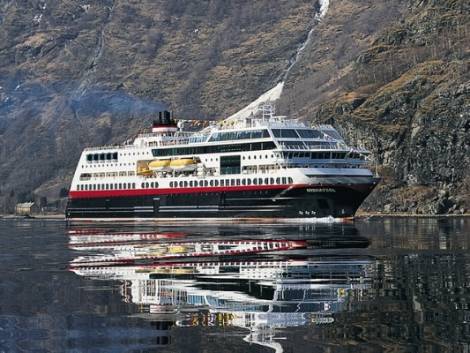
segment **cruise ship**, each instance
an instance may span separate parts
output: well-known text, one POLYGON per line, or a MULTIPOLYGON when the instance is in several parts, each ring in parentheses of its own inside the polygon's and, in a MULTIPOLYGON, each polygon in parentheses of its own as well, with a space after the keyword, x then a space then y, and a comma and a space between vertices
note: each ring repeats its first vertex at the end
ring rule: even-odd
POLYGON ((329 217, 340 218, 353 217, 357 209, 379 182, 368 167, 369 152, 365 149, 348 146, 338 132, 330 125, 307 126, 303 122, 276 115, 272 106, 264 104, 257 114, 252 114, 248 117, 213 123, 199 131, 187 131, 182 123, 176 121, 168 111, 160 112, 150 131, 139 135, 133 141, 122 145, 86 148, 82 153, 71 184, 66 212, 67 220, 90 221, 117 219, 129 221, 146 220, 170 221, 176 219, 260 220, 265 219, 280 221, 329 217))

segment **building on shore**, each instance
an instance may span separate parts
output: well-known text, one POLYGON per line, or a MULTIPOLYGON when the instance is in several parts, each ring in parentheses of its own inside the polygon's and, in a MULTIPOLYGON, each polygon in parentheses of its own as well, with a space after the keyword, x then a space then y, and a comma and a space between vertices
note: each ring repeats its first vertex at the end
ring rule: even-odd
POLYGON ((31 202, 17 203, 15 207, 15 214, 21 216, 29 216, 31 215, 39 212, 39 208, 38 207, 34 202, 30 201, 31 202))

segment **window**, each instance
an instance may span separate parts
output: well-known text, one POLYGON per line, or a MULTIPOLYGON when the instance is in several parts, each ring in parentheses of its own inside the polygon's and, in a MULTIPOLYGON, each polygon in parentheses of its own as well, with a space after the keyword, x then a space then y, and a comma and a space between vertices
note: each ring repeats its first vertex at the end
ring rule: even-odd
POLYGON ((261 185, 262 185, 263 181, 263 179, 262 178, 258 178, 258 184, 261 185))
POLYGON ((223 179, 220 181, 220 185, 222 186, 225 186, 225 183, 223 179))
POLYGON ((285 148, 288 149, 306 149, 306 147, 302 141, 279 141, 280 145, 285 148))
POLYGON ((317 130, 310 129, 306 130, 297 130, 297 133, 301 136, 299 137, 311 139, 315 138, 319 138, 322 136, 320 132, 317 130))
POLYGON ((251 179, 247 179, 247 184, 248 186, 251 185, 251 179))
POLYGON ((253 181, 254 186, 255 185, 258 185, 258 179, 255 178, 253 181))
POLYGON ((213 187, 214 185, 214 181, 212 180, 210 180, 210 186, 213 187))
POLYGON ((214 183, 216 187, 219 186, 219 181, 217 180, 215 180, 214 183))
POLYGON ((236 183, 235 179, 231 179, 231 186, 235 186, 236 184, 236 183))
POLYGON ((180 181, 179 183, 179 187, 183 187, 184 185, 183 181, 180 181))
POLYGON ((265 178, 264 180, 264 184, 267 185, 269 184, 269 178, 265 178))
POLYGON ((201 179, 199 182, 199 186, 202 187, 203 186, 203 182, 201 179))
POLYGON ((184 187, 188 187, 188 181, 184 181, 183 183, 184 187))
POLYGON ((230 156, 222 156, 220 159, 220 172, 222 175, 233 174, 239 174, 241 169, 241 166, 240 155, 234 155, 230 156))
POLYGON ((236 179, 236 185, 239 186, 241 185, 241 180, 240 179, 236 179))
POLYGON ((270 184, 274 184, 275 182, 274 178, 270 178, 270 184))
POLYGON ((299 137, 295 130, 291 129, 272 129, 273 135, 277 138, 299 138, 299 137))
POLYGON ((208 181, 206 180, 204 180, 204 186, 207 187, 208 185, 208 181))
POLYGON ((92 176, 91 174, 87 173, 82 173, 80 176, 80 180, 90 180, 92 176))
POLYGON ((192 179, 189 183, 189 186, 192 187, 193 187, 193 183, 192 179))
POLYGON ((278 176, 278 178, 276 178, 276 184, 281 184, 281 180, 278 176))
POLYGON ((293 184, 293 180, 290 176, 288 179, 289 184, 293 184))
POLYGON ((284 177, 282 179, 282 184, 286 184, 287 183, 287 179, 288 178, 284 177))

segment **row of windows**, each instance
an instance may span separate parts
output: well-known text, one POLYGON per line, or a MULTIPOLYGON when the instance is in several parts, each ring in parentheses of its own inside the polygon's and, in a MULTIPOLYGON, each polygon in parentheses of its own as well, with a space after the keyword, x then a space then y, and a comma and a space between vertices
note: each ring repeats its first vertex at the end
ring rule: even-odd
POLYGON ((270 137, 268 130, 263 130, 241 131, 219 132, 214 132, 208 141, 219 141, 236 140, 247 139, 266 138, 270 137))
POLYGON ((322 159, 362 159, 366 158, 358 153, 334 152, 283 152, 282 155, 284 159, 299 158, 322 159))
POLYGON ((342 137, 334 130, 324 130, 320 131, 313 129, 305 129, 301 130, 301 129, 296 130, 292 129, 272 129, 274 137, 279 138, 289 138, 294 139, 303 138, 308 139, 321 138, 325 134, 333 138, 338 140, 342 140, 342 137))
POLYGON ((109 164, 105 164, 97 163, 98 164, 93 163, 91 164, 87 164, 80 166, 83 168, 92 168, 109 167, 113 167, 132 166, 136 164, 134 163, 118 163, 112 164, 114 163, 109 164))
POLYGON ((135 189, 135 183, 107 183, 105 184, 91 184, 77 185, 77 190, 82 191, 103 190, 118 190, 135 189))
POLYGON ((267 142, 250 143, 238 144, 216 145, 209 146, 187 147, 171 148, 153 149, 152 152, 155 157, 162 157, 184 155, 194 155, 214 153, 241 152, 253 151, 268 150, 272 150, 276 148, 274 142, 271 141, 267 142))
POLYGON ((127 171, 129 172, 124 171, 120 171, 118 172, 114 172, 88 173, 84 173, 80 174, 80 180, 83 181, 90 180, 93 176, 94 178, 115 177, 119 177, 132 176, 136 175, 134 171, 127 171))
POLYGON ((144 182, 146 183, 142 183, 141 186, 144 190, 145 187, 145 189, 152 188, 158 188, 159 186, 158 182, 144 182))
POLYGON ((284 185, 293 183, 293 179, 290 177, 278 177, 276 178, 254 178, 232 179, 208 180, 195 180, 174 182, 170 182, 169 186, 172 188, 183 187, 209 187, 239 186, 262 185, 284 185))
POLYGON ((109 152, 107 153, 101 153, 87 154, 86 158, 88 162, 99 162, 110 161, 114 161, 118 160, 118 153, 116 152, 109 152))
POLYGON ((337 143, 333 142, 313 141, 285 141, 281 140, 277 142, 284 148, 289 149, 336 149, 337 147, 337 143))
POLYGON ((311 139, 316 138, 320 138, 322 137, 322 133, 320 131, 312 129, 295 130, 293 129, 272 129, 272 130, 274 137, 279 138, 296 138, 294 139, 302 138, 311 139))

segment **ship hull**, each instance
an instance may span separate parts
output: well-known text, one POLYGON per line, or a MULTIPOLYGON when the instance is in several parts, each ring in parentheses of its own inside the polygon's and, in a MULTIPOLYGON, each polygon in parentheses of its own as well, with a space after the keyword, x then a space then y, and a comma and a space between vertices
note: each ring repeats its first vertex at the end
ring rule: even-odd
POLYGON ((346 185, 277 185, 269 187, 180 189, 158 189, 132 192, 128 191, 71 193, 66 210, 66 217, 70 220, 102 220, 115 219, 126 220, 151 219, 160 220, 183 219, 296 219, 331 217, 340 218, 352 218, 360 205, 378 183, 374 178, 370 183, 346 185))

